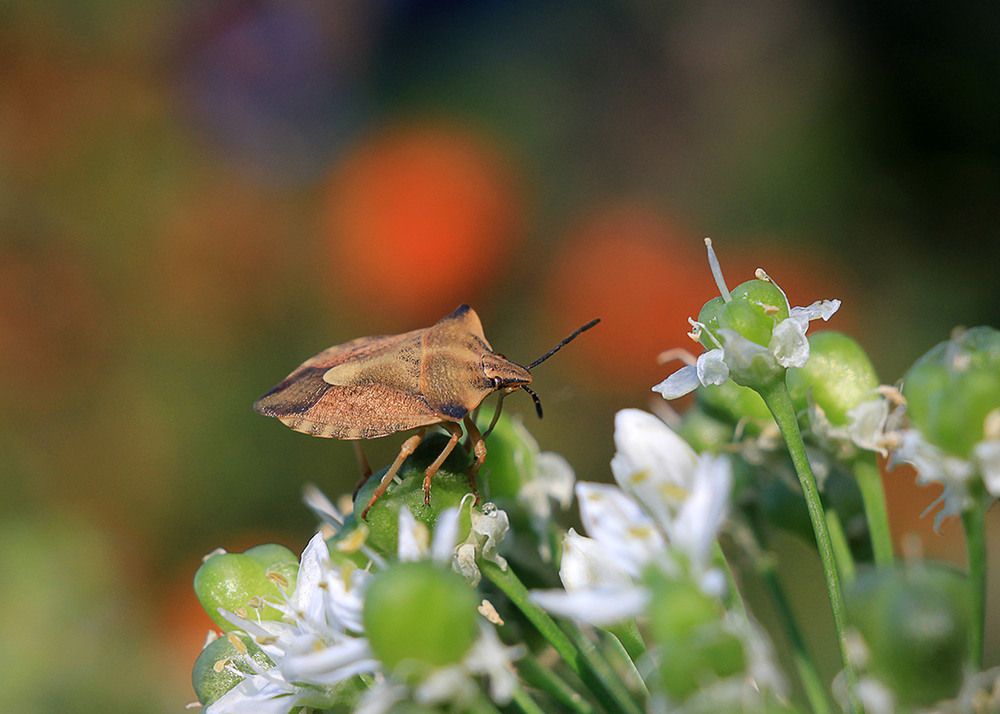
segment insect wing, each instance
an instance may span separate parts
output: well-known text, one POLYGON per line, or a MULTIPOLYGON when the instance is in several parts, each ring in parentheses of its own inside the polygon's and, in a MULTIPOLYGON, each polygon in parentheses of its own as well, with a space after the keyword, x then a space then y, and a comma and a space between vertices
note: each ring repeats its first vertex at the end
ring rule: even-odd
POLYGON ((440 418, 418 391, 420 345, 423 329, 399 335, 360 338, 325 350, 302 364, 279 384, 255 403, 254 408, 260 413, 278 418, 292 429, 313 435, 346 439, 376 438, 400 431, 436 423, 440 418))

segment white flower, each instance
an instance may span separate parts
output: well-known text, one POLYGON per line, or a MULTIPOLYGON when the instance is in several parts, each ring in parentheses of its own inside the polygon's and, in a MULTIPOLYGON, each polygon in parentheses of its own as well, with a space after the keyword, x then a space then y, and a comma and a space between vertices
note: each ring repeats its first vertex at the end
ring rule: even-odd
MULTIPOLYGON (((698 357, 695 365, 685 366, 651 389, 667 399, 674 399, 688 394, 699 386, 720 385, 729 379, 731 371, 743 375, 750 374, 762 381, 781 370, 805 365, 809 357, 809 345, 806 335, 809 322, 816 319, 828 320, 840 308, 841 300, 823 300, 806 307, 791 307, 789 317, 775 325, 769 344, 765 347, 749 340, 734 330, 722 328, 715 337, 722 347, 709 350, 698 357)), ((692 337, 697 340, 706 326, 692 320, 692 337)))
POLYGON ((718 595, 724 586, 724 578, 710 563, 711 549, 727 510, 731 485, 731 470, 727 458, 696 455, 686 443, 656 417, 640 410, 628 409, 616 414, 615 442, 618 448, 611 465, 619 486, 581 482, 577 484, 577 496, 587 537, 570 530, 564 538, 564 553, 559 575, 566 590, 536 591, 532 595, 536 602, 550 611, 598 626, 607 626, 643 612, 650 596, 640 577, 650 563, 674 573, 686 572, 708 592, 718 595))
MULTIPOLYGON (((326 709, 337 702, 338 686, 362 672, 375 675, 377 683, 366 695, 357 711, 386 712, 394 702, 412 695, 419 701, 432 702, 468 698, 479 686, 473 678, 484 674, 488 678, 495 701, 505 704, 513 694, 511 662, 522 655, 522 649, 503 646, 486 620, 480 622, 480 635, 462 662, 435 672, 413 688, 395 681, 373 654, 364 631, 362 616, 365 593, 373 572, 332 562, 323 533, 316 533, 303 552, 294 591, 285 595, 283 602, 268 603, 281 612, 284 619, 252 621, 221 610, 226 619, 250 635, 275 665, 265 671, 247 654, 244 659, 253 671, 221 698, 207 708, 207 714, 285 714, 300 705, 326 709)), ((487 515, 473 510, 473 532, 469 541, 456 548, 460 518, 458 508, 445 509, 438 517, 433 534, 405 508, 400 511, 398 559, 402 561, 429 559, 458 566, 461 547, 480 548, 487 556, 502 560, 495 550, 506 529, 506 513, 495 508, 487 515)), ((327 500, 312 493, 309 499, 325 513, 339 515, 327 500)), ((384 567, 384 561, 376 555, 371 567, 384 567)))
MULTIPOLYGON (((810 347, 806 335, 810 321, 818 319, 828 321, 841 305, 840 299, 817 301, 806 307, 789 307, 789 317, 774 325, 768 345, 759 345, 730 328, 721 328, 715 333, 709 332, 705 324, 689 319, 693 328, 689 336, 699 342, 703 331, 707 333, 716 347, 700 355, 694 365, 685 366, 651 389, 667 399, 674 399, 688 394, 699 386, 722 385, 735 372, 739 383, 766 383, 786 368, 804 366, 808 360, 810 347)), ((727 303, 733 299, 726 286, 710 239, 705 238, 710 265, 721 294, 727 303)), ((771 281, 762 270, 757 270, 757 279, 771 281)))
POLYGON ((938 503, 943 503, 943 508, 935 515, 935 528, 939 528, 942 518, 958 514, 971 507, 973 502, 968 490, 968 481, 976 474, 976 466, 973 462, 947 454, 937 447, 924 439, 921 433, 914 429, 903 429, 895 433, 896 445, 891 456, 889 464, 890 469, 901 463, 908 463, 917 470, 917 483, 923 485, 938 483, 943 485, 944 491, 926 511, 932 510, 938 503))
POLYGON ((255 672, 207 708, 207 714, 258 712, 269 714, 282 714, 305 703, 315 706, 330 706, 336 698, 335 686, 362 672, 377 672, 381 666, 373 656, 363 635, 360 615, 364 590, 371 575, 365 571, 339 567, 331 563, 327 544, 319 532, 310 541, 302 555, 295 590, 282 602, 270 604, 283 613, 284 621, 264 620, 253 622, 222 610, 225 618, 250 635, 276 666, 264 671, 248 655, 245 659, 255 672))
POLYGON ((883 397, 870 398, 860 402, 846 412, 847 422, 843 425, 835 425, 829 421, 823 409, 814 402, 810 392, 807 408, 810 430, 827 451, 846 461, 854 457, 858 449, 876 452, 887 456, 886 430, 890 414, 890 404, 887 398, 883 397))

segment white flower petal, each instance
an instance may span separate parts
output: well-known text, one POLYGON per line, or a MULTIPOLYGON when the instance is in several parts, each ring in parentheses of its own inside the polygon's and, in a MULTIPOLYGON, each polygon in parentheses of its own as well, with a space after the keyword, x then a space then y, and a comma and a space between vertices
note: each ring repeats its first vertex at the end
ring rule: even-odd
POLYGON ((483 558, 496 564, 504 570, 507 566, 506 561, 499 553, 500 544, 504 539, 510 528, 509 518, 504 510, 486 504, 483 509, 471 509, 471 529, 470 534, 478 539, 483 558))
POLYGON ((323 610, 322 592, 318 586, 324 578, 324 572, 329 566, 329 549, 321 532, 315 534, 310 540, 302 554, 296 582, 296 587, 291 599, 291 605, 296 611, 314 619, 318 618, 323 610))
POLYGON ((305 635, 294 639, 278 666, 286 681, 327 686, 343 681, 362 671, 377 672, 381 665, 374 658, 367 640, 363 638, 349 639, 327 647, 317 637, 305 635))
POLYGON ((720 328, 718 332, 724 343, 725 360, 731 373, 735 373, 747 383, 757 383, 766 382, 768 378, 781 369, 770 350, 744 337, 734 330, 726 328, 720 328))
POLYGON ((398 556, 400 561, 410 561, 419 560, 430 551, 430 534, 426 525, 416 520, 408 508, 404 506, 399 513, 398 544, 398 556))
POLYGON ((668 532, 671 546, 685 552, 695 572, 704 572, 708 567, 712 549, 729 506, 732 478, 731 463, 727 457, 703 455, 699 460, 692 492, 679 511, 668 532))
POLYGON ((633 578, 626 569, 621 567, 614 555, 598 541, 579 534, 571 528, 563 538, 563 553, 560 565, 559 575, 564 587, 567 591, 582 590, 602 586, 613 586, 625 587, 633 584, 633 578))
POLYGON ((480 636, 463 660, 463 666, 473 673, 486 675, 490 681, 490 695, 494 702, 505 706, 513 697, 519 684, 511 666, 512 662, 524 656, 526 649, 523 645, 509 647, 503 644, 492 627, 482 624, 480 636))
POLYGON ((708 351, 699 356, 696 363, 696 370, 699 382, 704 386, 720 385, 726 382, 729 377, 730 370, 725 358, 725 350, 716 348, 708 351))
POLYGON ((846 413, 848 420, 848 434, 851 441, 860 448, 885 454, 885 430, 889 415, 889 402, 883 398, 865 400, 850 409, 846 413))
POLYGON ((588 624, 600 627, 617 623, 627 618, 638 616, 644 611, 649 601, 649 592, 644 588, 639 587, 623 588, 614 588, 608 587, 572 592, 560 590, 537 590, 531 592, 531 599, 542 608, 553 614, 570 618, 588 624))
POLYGON ((698 377, 697 370, 694 365, 687 365, 671 375, 659 384, 653 387, 652 390, 659 393, 666 399, 675 399, 685 395, 695 390, 700 384, 698 377))
POLYGON ((979 465, 980 474, 989 493, 994 496, 1000 496, 1000 440, 986 440, 977 444, 974 448, 974 453, 979 465))
POLYGON ((788 318, 780 322, 774 327, 769 345, 769 349, 779 364, 784 367, 802 367, 807 363, 810 353, 810 347, 806 335, 807 324, 792 318, 788 318))
POLYGON ((571 465, 562 455, 552 452, 541 452, 536 457, 536 477, 531 483, 539 482, 544 484, 546 496, 556 502, 563 508, 567 508, 572 502, 574 492, 575 474, 571 465))
POLYGON ((629 498, 618 488, 610 485, 584 482, 578 482, 577 494, 580 505, 581 518, 589 536, 600 543, 622 567, 633 576, 638 577, 644 565, 664 549, 664 539, 651 519, 636 502, 629 498))
POLYGON ((254 675, 243 680, 204 710, 206 714, 286 714, 296 707, 302 697, 302 693, 294 694, 295 688, 282 682, 276 682, 273 677, 254 675))
POLYGON ((447 563, 451 558, 457 542, 460 524, 460 513, 458 507, 451 507, 440 513, 434 525, 434 532, 431 547, 431 557, 435 562, 447 563))
POLYGON ((688 443, 656 416, 638 409, 623 409, 616 414, 614 436, 616 454, 612 462, 612 468, 616 481, 625 492, 638 494, 640 501, 645 502, 647 497, 661 498, 671 495, 678 487, 684 491, 688 489, 695 470, 697 455, 688 443), (647 492, 648 488, 661 492, 655 494, 647 492))
POLYGON ((841 305, 840 299, 814 301, 811 305, 804 307, 792 307, 790 310, 790 317, 801 322, 806 322, 817 319, 822 319, 827 322, 837 311, 841 305))

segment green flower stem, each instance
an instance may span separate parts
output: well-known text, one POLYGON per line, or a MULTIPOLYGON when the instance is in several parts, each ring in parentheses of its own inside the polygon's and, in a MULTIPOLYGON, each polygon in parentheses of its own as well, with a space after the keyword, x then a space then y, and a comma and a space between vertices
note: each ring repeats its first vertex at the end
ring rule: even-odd
POLYGON ((861 493, 873 549, 875 565, 886 566, 893 564, 894 555, 885 497, 875 452, 863 451, 852 461, 851 466, 861 493))
POLYGON ((757 568, 774 603, 791 648, 794 666, 813 714, 830 714, 831 707, 826 690, 815 667, 814 663, 807 650, 805 642, 796 620, 789 601, 777 573, 775 561, 772 556, 765 554, 757 558, 757 568))
POLYGON ((780 380, 771 386, 758 390, 779 427, 788 448, 805 497, 823 568, 844 669, 848 693, 851 703, 851 710, 855 712, 862 711, 855 695, 859 676, 848 654, 846 638, 846 618, 842 590, 832 544, 815 478, 811 469, 797 422, 796 415, 784 380, 780 380))
POLYGON ((966 544, 968 574, 972 585, 973 611, 974 620, 972 629, 971 658, 973 668, 977 671, 982 670, 985 613, 986 575, 985 514, 985 499, 980 495, 973 495, 973 505, 962 513, 962 520, 966 544))
POLYGON ((718 568, 724 573, 728 588, 725 605, 728 610, 734 610, 744 617, 748 617, 748 613, 731 566, 727 559, 720 543, 717 539, 713 545, 713 561, 718 568))
POLYGON ((605 678, 610 667, 606 663, 595 658, 592 651, 580 649, 548 614, 530 600, 528 591, 510 567, 504 570, 494 563, 481 558, 478 563, 482 574, 498 587, 525 616, 594 695, 607 711, 625 714, 641 714, 641 710, 627 693, 622 697, 623 685, 613 675, 610 680, 605 678))
POLYGON ((825 511, 825 517, 830 536, 836 562, 841 581, 850 583, 855 578, 856 566, 848 541, 837 513, 833 508, 825 511))
POLYGON ((636 702, 618 674, 605 658, 595 642, 589 637, 576 625, 572 624, 564 628, 576 648, 585 656, 587 664, 608 688, 613 695, 618 701, 621 712, 632 712, 636 714, 642 714, 643 710, 636 702))
POLYGON ((518 686, 514 692, 513 701, 524 714, 545 714, 541 708, 522 687, 518 686))
POLYGON ((616 638, 633 663, 639 660, 639 658, 646 654, 646 646, 636 623, 632 618, 615 625, 603 629, 616 638))
POLYGON ((550 668, 541 665, 535 657, 529 654, 515 663, 518 672, 526 683, 548 694, 568 711, 578 714, 593 714, 594 710, 592 704, 560 677, 550 668))

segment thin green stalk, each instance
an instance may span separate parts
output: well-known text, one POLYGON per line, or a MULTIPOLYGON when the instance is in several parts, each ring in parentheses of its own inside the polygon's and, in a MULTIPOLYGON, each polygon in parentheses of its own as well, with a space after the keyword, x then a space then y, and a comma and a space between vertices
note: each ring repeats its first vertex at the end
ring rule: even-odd
POLYGON ((966 545, 968 575, 972 585, 974 619, 971 645, 972 664, 975 671, 982 670, 985 614, 986 574, 985 515, 985 506, 983 497, 974 497, 972 507, 962 512, 962 519, 966 545))
POLYGON ((524 714, 545 714, 541 708, 522 687, 519 686, 514 690, 513 701, 524 714))
POLYGON ((875 565, 886 566, 893 564, 894 555, 885 497, 881 478, 879 473, 876 453, 863 450, 852 462, 851 466, 857 483, 861 492, 873 550, 875 565))
POLYGON ((564 629, 579 651, 585 654, 589 665, 621 702, 631 702, 632 706, 628 711, 642 712, 642 708, 634 700, 631 693, 624 684, 620 676, 609 663, 595 642, 585 634, 575 625, 570 625, 564 629))
POLYGON ((829 714, 831 708, 827 693, 808 651, 785 591, 778 576, 773 558, 767 554, 757 558, 757 567, 774 602, 792 650, 793 662, 811 710, 816 714, 829 714))
POLYGON ((759 392, 767 405, 780 430, 788 448, 805 497, 822 564, 843 663, 848 693, 852 711, 857 712, 861 711, 856 694, 858 679, 857 672, 848 654, 846 638, 846 617, 841 585, 830 536, 816 482, 807 456, 790 397, 784 381, 780 380, 770 388, 759 392))
POLYGON ((575 714, 593 714, 593 706, 584 697, 561 678, 550 668, 542 666, 534 656, 528 655, 516 661, 515 666, 526 683, 548 694, 561 705, 575 714))
POLYGON ((748 617, 748 614, 733 571, 718 540, 713 543, 713 561, 717 567, 721 569, 725 576, 728 588, 725 605, 727 609, 734 610, 744 617, 748 617))
POLYGON ((646 654, 647 648, 636 623, 634 619, 628 619, 616 625, 605 628, 608 633, 615 637, 633 663, 637 661, 646 654))
POLYGON ((839 518, 835 510, 829 508, 825 513, 826 524, 828 528, 841 581, 849 583, 854 580, 856 569, 855 562, 845 533, 839 518))
MULTIPOLYGON (((645 653, 645 646, 640 637, 641 653, 633 656, 624 645, 620 636, 615 633, 611 627, 605 631, 609 640, 608 645, 614 652, 620 661, 620 666, 628 671, 631 675, 635 685, 642 697, 648 698, 649 692, 644 681, 635 664, 638 657, 645 653)), ((617 628, 621 631, 633 629, 638 636, 638 630, 634 620, 628 620, 625 625, 631 625, 631 628, 627 627, 617 628)))
POLYGON ((591 654, 578 648, 549 615, 531 601, 528 591, 510 567, 504 570, 494 563, 483 559, 478 564, 483 575, 496 585, 525 616, 594 695, 604 708, 610 712, 626 714, 641 714, 641 710, 629 696, 620 696, 620 683, 616 679, 608 680, 603 677, 601 663, 595 660, 591 654))

